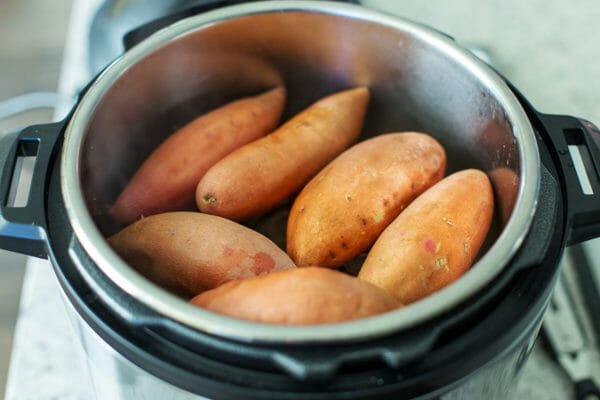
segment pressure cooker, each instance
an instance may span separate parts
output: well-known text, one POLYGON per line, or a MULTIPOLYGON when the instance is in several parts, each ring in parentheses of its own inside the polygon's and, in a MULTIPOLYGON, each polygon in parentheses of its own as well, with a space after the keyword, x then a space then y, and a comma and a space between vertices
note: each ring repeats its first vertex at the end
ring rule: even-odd
MULTIPOLYGON (((62 122, 32 126, 2 137, 0 149, 0 248, 50 259, 80 339, 85 348, 97 391, 129 398, 300 399, 404 399, 507 398, 535 340, 558 273, 558 263, 565 247, 600 235, 600 132, 592 123, 575 117, 540 113, 502 76, 446 35, 428 27, 351 4, 315 1, 268 1, 222 7, 164 24, 155 32, 137 41, 86 86, 70 114, 62 122), (146 280, 120 258, 107 243, 105 238, 122 227, 106 212, 145 157, 171 133, 197 115, 227 101, 263 90, 284 82, 289 94, 285 115, 293 115, 319 97, 347 87, 366 84, 373 94, 361 139, 393 131, 425 131, 437 139, 448 152, 448 173, 473 166, 490 174, 498 206, 492 231, 476 263, 458 281, 418 302, 385 314, 349 322, 309 326, 279 326, 238 320, 197 308, 146 280), (36 158, 28 200, 24 206, 12 202, 21 159, 36 158)), ((257 230, 278 220, 269 214, 251 226, 257 230)))

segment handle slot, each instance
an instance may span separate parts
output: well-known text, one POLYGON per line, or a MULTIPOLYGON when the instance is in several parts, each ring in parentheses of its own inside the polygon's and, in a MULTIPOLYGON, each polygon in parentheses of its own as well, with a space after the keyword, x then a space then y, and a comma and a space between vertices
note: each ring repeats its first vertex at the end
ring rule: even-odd
POLYGON ((20 139, 17 145, 17 153, 7 198, 5 203, 6 207, 17 208, 21 208, 26 207, 29 201, 31 184, 33 179, 33 171, 36 163, 40 142, 36 139, 20 139))
POLYGON ((589 177, 593 175, 594 171, 589 171, 589 166, 593 165, 591 155, 585 143, 584 137, 584 133, 582 129, 564 129, 564 133, 569 153, 571 157, 580 186, 584 195, 593 195, 594 193, 591 181, 589 177))

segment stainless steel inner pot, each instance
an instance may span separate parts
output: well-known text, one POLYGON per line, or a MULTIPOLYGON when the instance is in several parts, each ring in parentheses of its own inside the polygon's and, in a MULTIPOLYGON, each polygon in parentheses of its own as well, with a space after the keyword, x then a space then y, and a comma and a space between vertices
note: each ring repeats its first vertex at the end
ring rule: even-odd
POLYGON ((61 162, 61 183, 65 204, 77 239, 99 268, 124 292, 164 316, 209 333, 245 341, 289 342, 324 342, 365 340, 409 328, 455 307, 494 279, 510 261, 528 232, 538 196, 539 174, 538 150, 532 127, 520 104, 500 76, 450 38, 421 25, 360 7, 337 3, 302 1, 252 2, 187 18, 158 32, 121 56, 99 76, 82 98, 67 128, 61 162), (104 213, 144 158, 169 134, 194 117, 231 99, 256 93, 283 82, 288 89, 287 117, 297 112, 326 94, 356 85, 367 85, 373 94, 362 138, 394 131, 416 130, 429 133, 444 145, 448 154, 448 172, 470 167, 481 168, 492 176, 498 201, 497 222, 485 250, 471 270, 454 284, 406 308, 362 320, 337 324, 300 327, 273 326, 233 319, 198 309, 151 283, 123 262, 104 239, 118 227, 104 213))

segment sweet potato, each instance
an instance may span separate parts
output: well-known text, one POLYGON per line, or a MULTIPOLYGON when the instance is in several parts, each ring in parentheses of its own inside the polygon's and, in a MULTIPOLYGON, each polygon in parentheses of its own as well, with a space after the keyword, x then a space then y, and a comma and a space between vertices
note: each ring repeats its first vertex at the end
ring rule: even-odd
POLYGON ((284 108, 286 90, 282 87, 278 87, 263 94, 234 101, 201 116, 186 125, 167 138, 143 163, 119 196, 110 211, 113 217, 125 225, 141 217, 167 211, 179 210, 193 204, 195 189, 200 179, 211 166, 235 149, 271 132, 277 126, 284 108))
POLYGON ((267 238, 252 230, 236 223, 219 217, 193 212, 170 212, 143 218, 108 239, 109 243, 120 256, 143 275, 157 284, 180 295, 190 297, 231 280, 266 274, 272 271, 294 268, 294 264, 285 253, 267 238))
POLYGON ((292 118, 271 134, 236 150, 213 166, 200 181, 196 193, 196 202, 199 209, 204 212, 236 220, 243 220, 266 212, 297 192, 301 187, 325 165, 355 141, 360 133, 370 95, 367 88, 360 87, 333 94, 318 101, 292 118))
POLYGON ((429 189, 412 202, 383 232, 370 251, 358 275, 359 279, 369 282, 386 290, 404 304, 416 301, 450 284, 466 272, 474 260, 486 236, 491 224, 494 208, 493 190, 486 174, 478 170, 470 169, 452 174, 429 189))
POLYGON ((366 282, 337 271, 318 267, 308 267, 299 269, 277 272, 264 276, 242 280, 231 281, 215 289, 202 293, 191 300, 191 304, 216 312, 237 318, 272 324, 303 325, 341 322, 370 316, 395 309, 400 306, 399 302, 382 290, 366 282))
POLYGON ((369 248, 385 228, 414 198, 443 177, 446 164, 445 151, 435 139, 423 133, 407 132, 382 135, 362 142, 348 149, 326 167, 306 185, 295 201, 289 216, 287 230, 287 252, 298 266, 317 265, 324 267, 337 267, 354 258, 369 248))
POLYGON ((504 167, 497 167, 488 174, 493 185, 496 196, 497 203, 500 219, 503 227, 507 224, 515 205, 519 190, 520 178, 518 174, 512 169, 504 167))

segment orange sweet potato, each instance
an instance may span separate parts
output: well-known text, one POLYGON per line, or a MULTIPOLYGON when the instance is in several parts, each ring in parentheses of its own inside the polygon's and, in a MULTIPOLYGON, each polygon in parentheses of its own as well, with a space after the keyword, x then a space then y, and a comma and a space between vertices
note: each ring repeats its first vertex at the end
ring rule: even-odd
POLYGON ((435 139, 423 133, 407 132, 381 135, 353 146, 333 161, 308 183, 296 199, 290 212, 287 228, 287 252, 298 266, 317 265, 324 267, 337 267, 354 258, 369 248, 385 228, 414 198, 443 177, 446 164, 445 151, 435 139))
POLYGON ((294 194, 325 165, 355 141, 360 133, 369 99, 369 90, 363 86, 334 94, 320 100, 295 116, 269 135, 236 150, 213 166, 204 176, 198 185, 196 193, 196 202, 199 209, 204 212, 236 220, 243 220, 266 212, 294 194))
POLYGON ((182 209, 194 203, 194 193, 199 180, 211 166, 235 149, 271 132, 277 126, 284 108, 286 92, 283 87, 278 87, 263 94, 234 101, 203 115, 192 121, 171 135, 146 159, 117 199, 110 212, 120 223, 129 223, 139 218, 162 212, 182 209))
POLYGON ((358 275, 359 279, 369 282, 386 290, 404 304, 416 301, 450 284, 466 272, 471 265, 484 241, 491 224, 494 207, 493 191, 487 175, 479 170, 469 169, 452 174, 429 189, 411 203, 383 232, 370 251, 358 275))
POLYGON ((368 317, 400 307, 400 303, 384 291, 366 282, 337 271, 318 267, 303 268, 272 273, 268 275, 244 280, 231 281, 215 289, 202 293, 191 300, 194 305, 236 318, 274 324, 298 325, 332 323, 368 317))
POLYGON ((155 215, 141 219, 109 238, 108 242, 121 257, 143 275, 157 284, 180 295, 190 297, 231 280, 266 274, 272 271, 294 268, 294 264, 286 254, 267 238, 252 230, 236 223, 219 217, 193 212, 169 212, 155 215))

